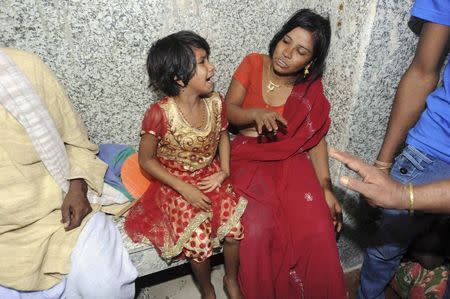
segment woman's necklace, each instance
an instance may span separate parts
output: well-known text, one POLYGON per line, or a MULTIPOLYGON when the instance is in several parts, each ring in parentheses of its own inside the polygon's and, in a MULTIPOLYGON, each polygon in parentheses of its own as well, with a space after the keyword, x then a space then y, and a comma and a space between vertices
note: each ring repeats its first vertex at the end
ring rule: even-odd
POLYGON ((269 82, 267 86, 267 92, 272 92, 275 88, 279 88, 281 86, 274 83, 269 79, 269 82))
POLYGON ((206 102, 203 100, 200 101, 203 103, 202 108, 201 115, 202 113, 201 123, 200 121, 199 125, 195 126, 189 122, 183 111, 174 98, 175 105, 180 114, 182 118, 189 126, 194 128, 196 129, 200 129, 204 127, 205 127, 206 117, 207 113, 206 108, 206 102))
POLYGON ((273 92, 276 88, 280 88, 282 86, 287 86, 287 84, 278 84, 274 83, 271 79, 271 74, 272 76, 273 70, 271 64, 269 64, 268 75, 268 83, 266 87, 267 88, 266 92, 273 92))

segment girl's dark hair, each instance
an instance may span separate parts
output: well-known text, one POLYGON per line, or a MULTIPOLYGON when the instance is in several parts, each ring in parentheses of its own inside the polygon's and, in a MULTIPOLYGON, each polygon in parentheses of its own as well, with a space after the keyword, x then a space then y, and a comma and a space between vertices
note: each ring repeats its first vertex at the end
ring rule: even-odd
POLYGON ((269 55, 271 58, 277 45, 284 36, 292 30, 299 27, 312 33, 314 41, 312 64, 310 68, 311 75, 305 78, 303 74, 303 69, 299 70, 296 77, 295 84, 308 80, 313 81, 322 76, 325 69, 325 61, 329 48, 331 33, 330 23, 328 19, 323 17, 308 9, 302 9, 294 13, 290 18, 274 36, 269 45, 269 55))
POLYGON ((204 49, 208 57, 210 53, 210 47, 206 40, 194 32, 188 31, 179 31, 179 32, 169 35, 153 43, 149 51, 146 64, 150 82, 149 86, 161 91, 169 96, 175 96, 179 94, 182 86, 175 81, 181 80, 185 87, 196 72, 196 58, 193 49, 204 49))

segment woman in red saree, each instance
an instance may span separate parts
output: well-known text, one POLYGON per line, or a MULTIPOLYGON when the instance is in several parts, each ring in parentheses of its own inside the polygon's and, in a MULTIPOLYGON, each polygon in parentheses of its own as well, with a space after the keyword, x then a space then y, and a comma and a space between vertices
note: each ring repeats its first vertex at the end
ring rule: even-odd
POLYGON ((242 221, 246 229, 246 237, 240 244, 240 270, 239 277, 242 291, 246 299, 346 298, 347 294, 334 234, 333 221, 338 231, 341 226, 341 209, 332 191, 328 167, 327 145, 324 139, 330 124, 329 112, 330 106, 324 95, 321 80, 330 39, 330 22, 309 10, 299 10, 273 38, 269 47, 269 56, 255 53, 248 55, 242 62, 235 73, 226 97, 229 121, 239 129, 239 133, 232 143, 231 166, 232 179, 236 192, 248 199, 248 205, 242 221))

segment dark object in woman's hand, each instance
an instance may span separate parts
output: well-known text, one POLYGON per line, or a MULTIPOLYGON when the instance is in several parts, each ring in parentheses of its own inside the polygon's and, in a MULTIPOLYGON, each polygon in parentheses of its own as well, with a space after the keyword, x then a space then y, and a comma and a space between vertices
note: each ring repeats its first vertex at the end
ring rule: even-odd
POLYGON ((267 139, 267 141, 272 142, 278 141, 277 140, 277 134, 279 133, 286 134, 287 132, 287 126, 278 120, 276 120, 278 128, 278 130, 274 131, 276 130, 269 131, 264 125, 262 128, 262 132, 258 137, 258 143, 262 143, 262 139, 263 137, 267 139))

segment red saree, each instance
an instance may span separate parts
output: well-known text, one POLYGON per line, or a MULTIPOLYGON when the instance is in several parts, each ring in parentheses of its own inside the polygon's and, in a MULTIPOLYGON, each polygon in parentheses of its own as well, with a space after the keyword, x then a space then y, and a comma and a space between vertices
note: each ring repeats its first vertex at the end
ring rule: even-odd
POLYGON ((346 298, 346 289, 335 240, 334 231, 328 206, 325 201, 323 191, 316 176, 313 166, 306 151, 315 146, 326 134, 330 125, 329 112, 330 106, 323 93, 321 80, 295 86, 285 105, 283 116, 288 120, 287 132, 277 134, 277 141, 258 143, 257 139, 240 135, 233 140, 231 158, 232 179, 236 192, 248 199, 248 205, 241 222, 246 228, 246 237, 241 241, 240 254, 240 272, 239 276, 241 287, 246 299, 334 298, 332 299, 346 298))

